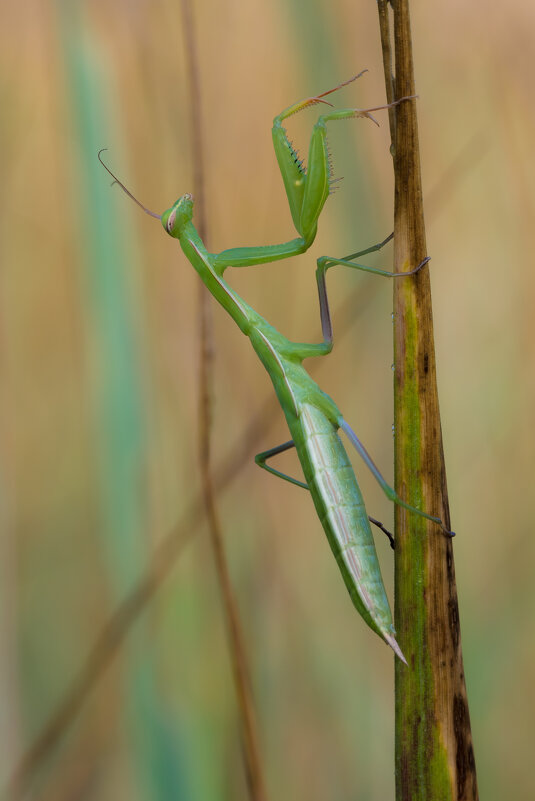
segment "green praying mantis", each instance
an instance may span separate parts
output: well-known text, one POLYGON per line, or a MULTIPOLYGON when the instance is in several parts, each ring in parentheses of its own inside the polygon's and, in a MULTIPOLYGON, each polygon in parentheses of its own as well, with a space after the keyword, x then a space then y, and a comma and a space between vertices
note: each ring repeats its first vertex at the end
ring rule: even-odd
POLYGON ((333 348, 333 334, 326 288, 326 272, 332 266, 341 265, 379 275, 395 278, 412 276, 428 262, 426 258, 413 270, 403 273, 393 273, 364 265, 354 260, 381 249, 393 235, 378 244, 340 259, 325 257, 318 258, 316 273, 323 340, 320 344, 292 342, 280 333, 242 299, 223 278, 226 268, 258 265, 292 257, 307 251, 316 237, 318 219, 334 183, 327 143, 327 122, 352 118, 367 118, 378 124, 370 113, 412 100, 406 96, 390 104, 368 109, 348 109, 328 111, 320 116, 313 127, 306 168, 288 138, 283 123, 290 116, 308 107, 322 103, 331 106, 324 98, 355 80, 360 74, 328 91, 291 105, 275 117, 272 130, 274 148, 298 237, 281 244, 253 247, 232 248, 215 254, 208 252, 193 223, 194 200, 191 194, 183 194, 173 206, 160 215, 144 207, 115 176, 98 155, 99 160, 115 181, 146 213, 159 219, 168 234, 179 240, 182 250, 210 292, 247 336, 270 376, 292 437, 290 441, 257 455, 255 461, 260 467, 281 478, 310 491, 316 510, 353 603, 364 620, 394 651, 401 660, 406 661, 397 641, 369 522, 380 524, 367 515, 360 489, 346 451, 338 434, 339 429, 347 436, 390 500, 411 512, 436 523, 446 535, 452 536, 440 519, 408 504, 387 483, 334 402, 309 376, 302 363, 306 358, 328 355, 333 348), (270 458, 293 447, 297 450, 305 481, 293 478, 266 464, 270 458))

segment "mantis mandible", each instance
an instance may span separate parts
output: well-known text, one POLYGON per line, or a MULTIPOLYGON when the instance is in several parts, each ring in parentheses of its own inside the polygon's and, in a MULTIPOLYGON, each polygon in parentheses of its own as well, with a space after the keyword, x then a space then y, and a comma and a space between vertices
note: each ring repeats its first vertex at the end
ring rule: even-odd
POLYGON ((396 640, 390 608, 382 579, 369 521, 357 481, 338 431, 343 431, 373 474, 389 499, 413 513, 435 522, 446 535, 452 536, 440 519, 408 504, 387 484, 362 444, 333 401, 311 378, 302 365, 304 359, 329 354, 333 346, 333 336, 325 280, 327 270, 336 264, 392 278, 412 276, 428 262, 427 258, 412 270, 404 273, 393 273, 364 265, 354 260, 381 248, 392 236, 375 246, 339 259, 324 257, 318 259, 316 272, 323 339, 322 343, 295 343, 283 336, 241 298, 223 278, 226 268, 252 266, 292 257, 305 252, 314 242, 319 217, 333 184, 326 134, 328 122, 358 117, 367 118, 378 124, 370 113, 413 99, 406 96, 390 104, 368 109, 343 109, 322 114, 314 125, 309 148, 308 165, 304 166, 283 128, 284 120, 307 107, 321 103, 331 106, 324 98, 360 76, 356 76, 330 90, 293 104, 275 117, 272 130, 274 148, 298 237, 284 243, 266 246, 233 248, 215 254, 208 252, 192 221, 194 204, 192 194, 182 195, 173 206, 160 215, 144 207, 125 187, 99 158, 114 180, 145 212, 160 219, 167 233, 178 240, 185 255, 211 293, 246 335, 269 374, 292 436, 290 441, 257 455, 255 462, 269 472, 310 491, 317 512, 353 603, 364 620, 394 651, 401 660, 406 661, 396 640), (293 447, 297 450, 305 481, 290 477, 267 464, 267 459, 293 447))

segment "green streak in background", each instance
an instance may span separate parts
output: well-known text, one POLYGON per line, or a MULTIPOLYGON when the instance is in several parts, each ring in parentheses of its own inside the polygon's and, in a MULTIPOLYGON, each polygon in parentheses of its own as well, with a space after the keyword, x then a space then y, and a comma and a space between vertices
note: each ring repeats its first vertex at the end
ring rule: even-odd
MULTIPOLYGON (((73 196, 80 198, 80 231, 86 256, 82 267, 83 285, 87 295, 81 305, 87 307, 87 335, 90 342, 96 438, 95 445, 100 495, 101 545, 110 580, 112 604, 124 597, 138 579, 146 564, 146 520, 144 487, 146 463, 144 376, 136 333, 136 320, 140 311, 132 291, 133 255, 127 235, 123 235, 116 203, 127 201, 114 190, 97 160, 97 151, 110 140, 109 131, 117 126, 106 88, 110 77, 101 66, 96 44, 87 32, 90 28, 78 4, 60 3, 58 7, 66 72, 70 79, 70 100, 75 138, 73 156, 78 159, 74 167, 80 183, 73 188, 73 196)), ((174 724, 167 720, 156 687, 151 634, 146 625, 138 624, 128 641, 124 666, 126 672, 125 699, 127 712, 124 726, 132 746, 132 785, 138 788, 138 797, 163 800, 191 798, 183 768, 188 762, 187 753, 179 754, 174 724)), ((187 742, 185 737, 180 737, 181 745, 187 742)))

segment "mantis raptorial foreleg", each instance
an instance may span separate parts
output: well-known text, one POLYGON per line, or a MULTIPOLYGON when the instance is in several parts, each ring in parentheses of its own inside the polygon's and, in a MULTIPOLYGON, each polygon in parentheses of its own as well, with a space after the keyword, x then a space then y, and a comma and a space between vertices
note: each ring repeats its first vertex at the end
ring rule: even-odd
MULTIPOLYGON (((289 117, 309 107, 320 103, 332 105, 323 99, 360 77, 362 73, 321 94, 306 99, 290 106, 274 118, 272 133, 274 149, 285 188, 294 225, 300 236, 285 243, 251 248, 232 248, 217 254, 211 254, 212 263, 218 275, 222 275, 225 269, 230 266, 237 267, 257 265, 298 255, 306 251, 315 239, 318 219, 332 188, 332 170, 327 140, 327 122, 353 118, 367 118, 378 124, 370 112, 395 106, 412 97, 403 97, 393 103, 368 109, 344 109, 321 115, 313 127, 306 168, 287 136, 283 123, 289 117)), ((166 229, 170 232, 172 227, 167 224, 166 229)))

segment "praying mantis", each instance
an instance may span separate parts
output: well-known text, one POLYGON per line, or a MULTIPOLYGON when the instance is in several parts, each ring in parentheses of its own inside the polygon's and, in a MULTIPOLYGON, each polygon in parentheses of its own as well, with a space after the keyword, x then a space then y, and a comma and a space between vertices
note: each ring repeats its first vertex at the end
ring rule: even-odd
POLYGON ((354 606, 371 629, 385 641, 402 661, 407 663, 396 640, 392 617, 381 574, 370 523, 354 472, 338 432, 344 432, 391 501, 437 524, 445 535, 452 536, 440 519, 408 504, 387 483, 332 399, 320 389, 303 367, 303 359, 327 355, 333 349, 333 334, 326 287, 326 272, 331 266, 340 265, 386 277, 405 278, 418 272, 430 259, 426 259, 406 273, 393 273, 364 265, 354 260, 381 249, 393 235, 378 244, 340 259, 325 257, 318 258, 316 271, 323 342, 316 344, 289 341, 243 300, 224 278, 226 268, 253 266, 293 257, 308 250, 316 236, 318 219, 334 183, 327 142, 327 123, 350 118, 367 118, 378 124, 371 112, 412 101, 413 97, 403 97, 393 103, 368 109, 346 109, 329 111, 321 115, 313 127, 306 168, 288 138, 283 122, 293 114, 316 104, 332 105, 324 98, 360 77, 362 73, 325 92, 305 99, 288 107, 274 118, 272 131, 273 143, 297 237, 281 244, 234 248, 215 253, 208 252, 193 223, 194 200, 191 194, 184 194, 160 216, 143 206, 115 176, 98 155, 99 160, 118 185, 148 214, 159 219, 167 233, 178 240, 184 253, 210 292, 248 338, 270 377, 293 439, 257 455, 255 461, 263 469, 310 492, 318 515, 354 606), (305 481, 293 478, 266 464, 270 458, 293 447, 297 450, 305 481))

